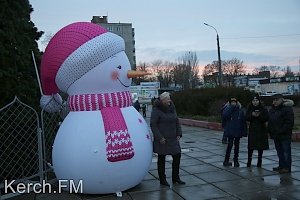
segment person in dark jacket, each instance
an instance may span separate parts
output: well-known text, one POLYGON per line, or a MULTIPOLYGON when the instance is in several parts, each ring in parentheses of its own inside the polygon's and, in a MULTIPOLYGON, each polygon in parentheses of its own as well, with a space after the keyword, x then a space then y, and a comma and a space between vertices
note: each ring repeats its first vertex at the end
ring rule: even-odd
POLYGON ((186 184, 179 178, 179 170, 181 155, 181 149, 179 141, 182 136, 182 131, 179 122, 174 104, 171 100, 168 91, 161 94, 159 99, 155 100, 152 111, 150 121, 150 126, 154 136, 153 151, 158 154, 158 159, 157 163, 158 173, 161 185, 170 186, 166 179, 165 170, 165 161, 166 155, 172 155, 173 159, 172 166, 172 180, 173 184, 186 184))
POLYGON ((142 108, 143 117, 146 117, 146 111, 147 107, 145 103, 144 105, 143 103, 142 108))
POLYGON ((274 168, 273 167, 273 171, 277 171, 280 173, 291 173, 291 165, 292 161, 291 154, 291 142, 292 130, 294 123, 294 113, 292 108, 293 102, 284 100, 282 94, 273 94, 273 100, 272 107, 269 112, 269 118, 268 129, 271 137, 274 141, 275 146, 279 160, 279 166, 274 168))
POLYGON ((135 108, 139 113, 141 108, 140 105, 140 104, 138 100, 136 100, 133 105, 134 109, 135 108))
POLYGON ((228 142, 225 157, 225 159, 223 163, 224 166, 231 166, 232 164, 233 163, 229 162, 231 152, 234 142, 234 167, 239 167, 240 165, 238 161, 239 152, 239 148, 240 138, 247 135, 246 124, 244 113, 241 108, 241 104, 238 102, 236 98, 230 98, 229 103, 224 110, 222 114, 222 120, 224 120, 225 121, 224 134, 225 137, 228 137, 228 142))
POLYGON ((258 150, 258 154, 257 167, 261 167, 262 163, 262 159, 263 151, 269 149, 268 136, 267 128, 266 124, 268 120, 268 113, 267 109, 263 106, 260 100, 259 94, 255 94, 252 99, 251 103, 248 108, 246 112, 246 121, 250 122, 249 126, 248 139, 248 158, 247 167, 251 166, 253 152, 254 150, 258 150))

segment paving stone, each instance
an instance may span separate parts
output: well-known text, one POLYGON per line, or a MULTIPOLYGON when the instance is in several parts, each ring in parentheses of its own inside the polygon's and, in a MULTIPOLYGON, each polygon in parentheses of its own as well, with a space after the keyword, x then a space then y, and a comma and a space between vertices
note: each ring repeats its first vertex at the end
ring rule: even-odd
POLYGON ((80 200, 82 199, 79 195, 75 194, 71 194, 64 192, 60 193, 52 194, 37 194, 35 199, 38 200, 54 200, 52 199, 59 200, 80 200))
MULTIPOLYGON (((134 199, 151 200, 164 199, 181 200, 186 199, 190 200, 215 199, 223 200, 248 199, 254 200, 266 199, 270 200, 275 199, 282 199, 287 200, 300 199, 300 143, 292 142, 292 157, 293 161, 291 174, 281 174, 272 171, 272 168, 278 166, 278 157, 272 140, 269 141, 270 146, 269 150, 264 151, 262 168, 256 168, 257 156, 257 151, 254 151, 252 165, 251 169, 246 167, 247 157, 247 138, 241 138, 239 159, 240 163, 240 168, 230 167, 225 167, 222 165, 227 145, 221 143, 222 135, 222 131, 217 131, 194 127, 182 126, 183 136, 181 140, 182 154, 180 169, 180 176, 182 180, 186 182, 186 185, 173 185, 171 180, 172 168, 172 156, 166 156, 166 171, 167 179, 171 187, 161 186, 158 179, 157 170, 157 155, 153 153, 153 157, 149 172, 141 183, 133 188, 123 192, 122 198, 116 196, 116 194, 104 194, 94 195, 61 193, 63 194, 35 194, 31 193, 10 198, 9 200, 48 200, 46 199, 63 200, 111 200, 118 199, 130 200, 134 199)), ((149 124, 149 117, 145 119, 149 124)))
POLYGON ((271 175, 278 173, 276 172, 265 170, 261 168, 253 167, 247 168, 238 168, 232 167, 234 168, 230 168, 228 171, 239 176, 240 176, 244 178, 259 177, 271 175))
POLYGON ((8 194, 4 196, 4 197, 0 195, 0 199, 1 199, 5 197, 5 199, 7 198, 15 200, 35 200, 36 194, 32 193, 28 193, 30 194, 8 194))
POLYGON ((129 192, 129 193, 132 198, 132 199, 139 200, 160 200, 158 199, 167 200, 185 200, 181 196, 174 192, 170 189, 166 189, 168 190, 162 190, 147 192, 129 192))
POLYGON ((242 177, 229 172, 225 170, 216 170, 218 171, 214 171, 203 173, 196 174, 194 175, 202 179, 208 183, 213 183, 225 181, 230 180, 242 179, 242 177))
POLYGON ((128 190, 127 192, 137 192, 137 191, 141 192, 152 191, 156 191, 162 189, 166 189, 169 187, 161 186, 159 180, 157 179, 154 180, 146 180, 141 182, 141 183, 134 187, 128 190))
POLYGON ((223 199, 230 196, 230 195, 223 191, 212 185, 207 185, 200 185, 187 187, 173 188, 173 190, 185 199, 192 200, 197 200, 214 199, 221 198, 223 199))
POLYGON ((238 180, 231 180, 220 182, 218 182, 214 183, 214 185, 224 191, 225 191, 230 194, 233 195, 241 194, 249 192, 254 192, 252 193, 262 190, 262 191, 264 190, 263 186, 258 184, 253 181, 246 179, 240 179, 238 180))
POLYGON ((223 163, 224 159, 224 157, 219 155, 213 155, 215 156, 211 156, 206 158, 203 158, 200 160, 206 163, 218 162, 223 163))
POLYGON ((202 165, 187 166, 181 167, 182 169, 190 174, 194 174, 208 172, 214 171, 221 170, 221 169, 211 165, 207 164, 200 164, 202 165))
POLYGON ((174 185, 172 184, 173 187, 185 187, 194 185, 198 185, 207 184, 207 183, 198 177, 194 175, 183 175, 179 177, 183 180, 182 181, 186 182, 186 184, 184 185, 176 184, 174 185))
MULTIPOLYGON (((129 196, 130 195, 126 193, 122 193, 122 197, 119 197, 115 194, 99 195, 83 195, 85 194, 78 195, 79 198, 83 200, 121 200, 119 199, 125 200, 129 200, 133 199, 129 196)), ((55 200, 57 199, 52 199, 55 200)))

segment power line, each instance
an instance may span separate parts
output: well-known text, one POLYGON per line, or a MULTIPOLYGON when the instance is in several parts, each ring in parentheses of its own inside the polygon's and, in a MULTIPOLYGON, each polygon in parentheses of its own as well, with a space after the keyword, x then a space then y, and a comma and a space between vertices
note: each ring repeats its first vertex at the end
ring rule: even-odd
POLYGON ((220 39, 248 39, 263 38, 270 38, 283 37, 296 36, 300 36, 300 34, 284 34, 280 35, 274 35, 260 36, 256 36, 240 37, 231 37, 225 38, 227 37, 223 38, 223 37, 221 38, 220 36, 220 39))

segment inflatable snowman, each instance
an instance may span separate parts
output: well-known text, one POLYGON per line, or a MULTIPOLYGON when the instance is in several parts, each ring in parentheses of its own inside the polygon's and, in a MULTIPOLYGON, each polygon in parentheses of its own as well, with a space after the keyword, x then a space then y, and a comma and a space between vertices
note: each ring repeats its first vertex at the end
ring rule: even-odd
POLYGON ((48 100, 54 97, 58 101, 62 100, 57 93, 60 90, 68 94, 68 103, 70 112, 64 120, 58 131, 54 142, 52 156, 54 171, 58 180, 71 180, 75 183, 82 183, 83 193, 94 194, 117 193, 133 187, 141 182, 149 170, 152 158, 152 143, 147 124, 141 115, 133 108, 130 90, 131 78, 147 74, 142 72, 132 71, 127 57, 124 51, 125 47, 123 39, 98 25, 86 22, 79 22, 68 25, 55 34, 49 43, 42 58, 41 67, 41 77, 44 95, 41 100, 41 104, 47 104, 48 100))

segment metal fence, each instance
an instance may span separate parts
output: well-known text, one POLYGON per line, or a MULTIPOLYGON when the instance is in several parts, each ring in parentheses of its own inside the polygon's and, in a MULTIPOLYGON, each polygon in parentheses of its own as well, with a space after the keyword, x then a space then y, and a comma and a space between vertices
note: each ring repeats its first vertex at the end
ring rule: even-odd
POLYGON ((6 184, 13 182, 12 187, 13 189, 19 183, 40 183, 44 180, 50 181, 55 180, 52 170, 52 161, 51 159, 52 147, 55 136, 60 124, 67 113, 66 108, 62 106, 61 112, 52 114, 48 113, 43 110, 39 114, 34 108, 21 102, 16 96, 13 101, 4 107, 0 109, 0 199, 6 199, 16 195, 14 192, 5 187, 6 184))

